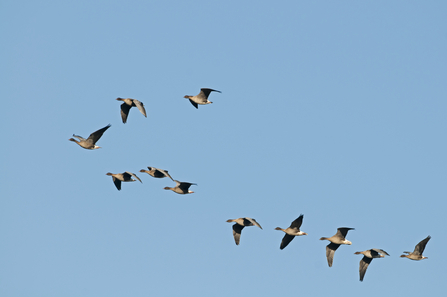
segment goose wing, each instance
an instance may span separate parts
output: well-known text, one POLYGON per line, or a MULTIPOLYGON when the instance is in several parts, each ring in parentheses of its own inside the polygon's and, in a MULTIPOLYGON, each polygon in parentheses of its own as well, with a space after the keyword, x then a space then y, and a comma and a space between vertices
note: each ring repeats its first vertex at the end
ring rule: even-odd
POLYGON ((126 171, 124 174, 127 174, 127 176, 129 180, 131 175, 132 176, 136 178, 136 179, 142 183, 141 179, 133 173, 129 172, 126 171))
POLYGON ((251 218, 244 218, 249 221, 254 225, 257 226, 262 229, 262 227, 260 225, 255 219, 251 218))
POLYGON ((121 181, 115 177, 113 176, 112 178, 115 185, 118 190, 121 190, 121 181))
POLYGON ((414 250, 413 254, 419 255, 423 255, 422 254, 425 248, 428 241, 430 240, 431 236, 429 236, 423 240, 416 245, 414 250))
POLYGON ((162 174, 164 176, 169 177, 172 181, 173 179, 170 175, 167 170, 159 169, 155 169, 162 174))
POLYGON ((90 135, 87 140, 92 142, 94 144, 100 139, 103 134, 111 125, 110 124, 105 127, 98 130, 90 134, 90 135))
POLYGON ((201 92, 196 96, 199 97, 200 97, 202 101, 206 102, 208 97, 210 93, 214 91, 214 92, 218 92, 221 93, 220 91, 208 88, 201 88, 201 92))
POLYGON ((132 107, 125 103, 122 103, 121 106, 121 115, 123 123, 126 123, 127 122, 127 118, 129 113, 129 111, 131 108, 132 107))
POLYGON ((133 103, 145 117, 147 117, 145 107, 144 109, 144 104, 138 100, 134 99, 133 98, 133 103))
POLYGON ((363 281, 364 276, 368 267, 372 260, 373 259, 365 256, 360 260, 359 271, 360 277, 360 281, 363 281))
POLYGON ((281 243, 280 248, 282 250, 293 240, 295 236, 289 235, 290 234, 285 234, 283 238, 281 243))
POLYGON ((234 239, 237 246, 238 245, 239 245, 240 240, 241 232, 244 227, 236 223, 232 226, 234 239))
POLYGON ((182 191, 187 192, 188 192, 190 186, 192 185, 196 185, 197 184, 186 182, 177 182, 179 183, 178 186, 182 191))
POLYGON ((198 104, 192 100, 190 98, 189 100, 193 106, 197 109, 198 109, 198 104))
POLYGON ((372 249, 370 250, 372 255, 374 256, 378 256, 380 254, 384 256, 386 255, 389 256, 389 254, 385 251, 381 249, 372 249))
POLYGON ((354 230, 354 228, 341 227, 336 230, 338 230, 335 236, 338 236, 342 238, 345 238, 349 230, 354 230))
POLYGON ((329 267, 332 267, 333 259, 335 251, 337 250, 340 245, 341 244, 335 244, 331 242, 331 243, 326 246, 326 255, 329 267))
POLYGON ((303 215, 301 214, 297 219, 292 222, 289 228, 293 228, 299 230, 302 224, 303 219, 303 215))
POLYGON ((84 141, 82 140, 86 141, 85 140, 83 137, 73 134, 73 138, 74 137, 79 139, 79 141, 84 141))

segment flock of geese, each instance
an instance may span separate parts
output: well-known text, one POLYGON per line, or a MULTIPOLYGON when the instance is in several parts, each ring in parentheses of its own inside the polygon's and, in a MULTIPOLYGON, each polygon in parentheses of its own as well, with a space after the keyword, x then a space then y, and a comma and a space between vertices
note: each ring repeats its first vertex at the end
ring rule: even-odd
MULTIPOLYGON (((335 251, 342 245, 350 245, 353 243, 346 239, 347 233, 355 228, 341 227, 337 229, 336 234, 330 237, 321 237, 320 240, 327 240, 330 242, 326 247, 326 256, 329 267, 332 267, 335 251)), ((155 178, 163 178, 167 177, 176 183, 176 187, 165 187, 164 190, 171 190, 176 193, 181 194, 188 194, 195 193, 188 188, 196 183, 182 182, 173 179, 167 170, 147 166, 148 170, 142 169, 139 172, 146 173, 155 178)), ((285 234, 280 245, 281 250, 288 246, 291 241, 297 236, 307 235, 308 234, 300 230, 303 220, 303 215, 300 215, 297 219, 293 221, 289 227, 285 229, 278 227, 274 229, 285 232, 285 234)), ((386 251, 374 248, 372 249, 353 253, 364 255, 360 262, 359 269, 360 281, 363 281, 367 269, 373 258, 383 258, 390 255, 386 251)), ((92 133, 91 133, 87 139, 74 134, 72 135, 79 140, 72 138, 68 140, 74 142, 85 149, 92 150, 101 148, 95 144, 101 138, 105 131, 111 127, 110 124, 92 133)), ((246 227, 251 226, 256 226, 262 229, 261 225, 254 219, 246 217, 245 218, 231 219, 226 221, 230 223, 236 223, 232 226, 235 243, 239 245, 242 230, 246 227)), ((124 101, 121 105, 121 115, 123 123, 126 123, 131 108, 136 107, 146 118, 147 116, 143 103, 138 100, 129 98, 117 98, 118 101, 124 101)), ((211 92, 222 92, 212 89, 206 88, 202 88, 199 94, 194 96, 185 95, 184 98, 189 99, 190 103, 196 108, 200 105, 204 105, 213 103, 207 99, 211 92)), ((123 173, 106 173, 106 175, 111 176, 115 187, 121 191, 121 182, 133 182, 137 180, 142 182, 140 178, 133 173, 127 171, 123 173)), ((412 252, 405 251, 400 257, 405 257, 409 259, 417 261, 428 258, 422 255, 422 254, 431 236, 428 236, 417 244, 412 252)))
MULTIPOLYGON (((341 227, 337 229, 337 233, 329 238, 325 237, 321 237, 320 240, 327 240, 330 242, 326 247, 326 254, 328 266, 332 267, 335 251, 342 245, 350 245, 353 243, 345 238, 349 230, 353 230, 355 228, 341 227)), ((365 251, 356 252, 353 254, 361 254, 364 256, 360 261, 359 269, 360 281, 363 281, 367 269, 373 258, 382 258, 389 255, 385 250, 373 248, 365 251)), ((300 230, 303 219, 302 213, 296 220, 294 220, 288 228, 284 229, 277 227, 274 229, 286 232, 281 242, 280 247, 281 251, 283 249, 297 236, 307 235, 307 233, 300 230)), ((233 226, 233 234, 236 245, 239 245, 240 241, 241 232, 244 227, 251 226, 256 226, 262 229, 259 223, 255 219, 246 217, 247 218, 230 219, 226 222, 236 222, 233 226)), ((428 236, 416 245, 413 252, 404 251, 400 257, 405 257, 412 260, 417 260, 428 259, 422 254, 428 241, 430 240, 431 236, 428 236)))
MULTIPOLYGON (((181 194, 190 194, 195 192, 189 190, 191 185, 196 185, 195 183, 181 182, 173 179, 169 174, 167 170, 160 169, 152 167, 148 167, 149 170, 141 170, 139 171, 147 173, 153 177, 158 178, 168 177, 177 184, 173 187, 165 187, 164 190, 171 190, 176 193, 181 194)), ((86 139, 78 135, 73 134, 73 137, 68 140, 76 143, 83 148, 91 150, 102 148, 96 144, 100 138, 101 138, 105 131, 111 127, 110 124, 90 134, 88 138, 86 139)), ((137 107, 140 112, 147 118, 147 114, 143 103, 138 100, 129 98, 119 98, 115 99, 123 102, 120 107, 121 109, 121 117, 124 124, 127 122, 129 112, 132 107, 137 107)), ((196 96, 185 95, 184 98, 189 99, 190 103, 197 109, 199 105, 204 105, 213 103, 207 99, 212 91, 221 93, 220 91, 208 88, 202 88, 200 92, 196 96)), ((126 171, 122 173, 106 173, 106 175, 111 176, 114 184, 118 190, 121 190, 121 182, 132 182, 137 180, 142 183, 141 179, 134 173, 126 171)))

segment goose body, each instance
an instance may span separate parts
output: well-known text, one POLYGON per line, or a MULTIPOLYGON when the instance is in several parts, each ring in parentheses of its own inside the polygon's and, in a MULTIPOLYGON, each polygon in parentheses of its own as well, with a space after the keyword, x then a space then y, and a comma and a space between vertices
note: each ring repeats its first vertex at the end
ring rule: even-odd
POLYGON ((137 181, 131 178, 134 177, 139 181, 142 183, 142 182, 134 173, 128 172, 114 174, 109 172, 105 175, 112 176, 112 179, 115 185, 118 190, 121 190, 121 182, 130 182, 137 181))
POLYGON ((422 255, 422 254, 425 249, 426 245, 430 239, 431 237, 432 236, 428 236, 417 244, 415 247, 413 252, 412 253, 407 251, 402 253, 406 253, 400 256, 401 257, 405 257, 409 259, 418 261, 419 260, 425 259, 429 258, 422 255))
POLYGON ((189 190, 189 187, 192 185, 197 185, 194 183, 184 182, 180 182, 176 180, 173 181, 176 182, 176 186, 174 187, 166 187, 163 189, 167 190, 171 190, 179 194, 190 194, 195 192, 189 190))
POLYGON ((211 104, 212 102, 208 100, 209 94, 212 92, 217 92, 221 93, 220 91, 212 89, 206 88, 201 88, 201 90, 199 94, 194 96, 185 95, 184 98, 187 98, 196 109, 198 109, 198 105, 202 105, 211 104))
POLYGON ((132 107, 137 107, 142 114, 146 117, 147 117, 145 107, 144 109, 144 104, 138 100, 129 98, 118 98, 115 100, 122 101, 124 102, 121 105, 121 115, 123 123, 126 123, 129 112, 132 107))
POLYGON ((236 245, 239 245, 241 233, 242 229, 247 226, 258 226, 261 230, 262 228, 260 225, 255 219, 246 217, 245 218, 231 219, 227 220, 227 222, 234 222, 236 223, 232 226, 233 232, 233 234, 236 245))
POLYGON ((155 178, 161 178, 168 177, 172 180, 173 180, 171 176, 169 174, 167 170, 160 169, 152 167, 146 167, 150 170, 143 170, 145 169, 140 170, 140 172, 144 172, 150 175, 155 178))
POLYGON ((373 258, 381 258, 385 257, 385 255, 389 256, 389 255, 386 251, 379 249, 372 249, 368 250, 359 252, 355 252, 355 254, 362 254, 364 255, 362 259, 360 260, 359 269, 360 281, 363 281, 366 271, 373 258))
POLYGON ((80 136, 73 134, 73 137, 75 137, 79 139, 79 141, 73 138, 70 138, 69 141, 72 141, 76 143, 83 148, 91 150, 101 148, 95 144, 100 139, 103 134, 111 125, 110 124, 105 127, 98 130, 90 134, 90 136, 86 139, 80 136))
POLYGON ((300 215, 297 219, 292 222, 290 226, 286 229, 283 229, 279 227, 275 228, 275 230, 279 230, 284 232, 286 233, 283 238, 280 247, 281 251, 283 249, 297 236, 307 235, 307 233, 300 231, 300 228, 302 224, 303 216, 304 215, 300 215))
POLYGON ((329 267, 332 267, 333 259, 335 251, 336 251, 341 244, 350 245, 353 243, 349 241, 345 238, 349 230, 354 230, 354 228, 352 228, 342 227, 337 229, 337 233, 333 236, 328 238, 324 237, 321 237, 320 240, 327 240, 331 242, 326 247, 326 255, 329 267))

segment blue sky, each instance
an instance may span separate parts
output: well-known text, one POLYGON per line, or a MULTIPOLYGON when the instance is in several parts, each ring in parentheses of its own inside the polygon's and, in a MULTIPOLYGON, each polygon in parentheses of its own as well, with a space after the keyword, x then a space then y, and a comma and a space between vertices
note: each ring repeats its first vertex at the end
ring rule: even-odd
POLYGON ((0 6, 3 45, 1 49, 4 110, 0 123, 3 130, 0 213, 0 296, 224 296, 240 294, 263 296, 286 295, 376 296, 380 295, 437 296, 444 292, 445 266, 446 155, 446 2, 438 1, 196 1, 5 1, 0 6), (138 171, 150 165, 168 170, 174 179, 197 183, 194 194, 182 196, 162 189, 173 184, 169 179, 155 179, 138 171), (334 235, 338 227, 353 227, 347 238, 354 244, 337 249, 332 269, 327 266, 324 249, 328 242, 317 239, 334 235), (283 234, 273 228, 286 227, 301 214, 305 214, 302 229, 310 235, 296 238, 285 250, 278 250, 283 234), (359 282, 358 267, 361 257, 353 253, 372 248, 382 248, 392 256, 372 261, 363 283, 359 282), (108 124, 112 125, 97 144, 103 148, 89 152, 67 140, 74 133, 85 137, 108 124), (235 246, 228 218, 254 217, 264 229, 250 227, 243 230, 240 245, 235 246), (118 97, 136 98, 146 104, 147 118, 132 108, 126 124, 121 123, 118 97), (424 253, 429 259, 417 262, 399 258, 402 251, 410 250, 427 235, 433 236, 424 253), (202 86, 223 91, 209 96, 213 104, 195 108, 182 96, 197 94, 202 86), (107 172, 135 171, 144 183, 126 183, 117 192, 107 172))

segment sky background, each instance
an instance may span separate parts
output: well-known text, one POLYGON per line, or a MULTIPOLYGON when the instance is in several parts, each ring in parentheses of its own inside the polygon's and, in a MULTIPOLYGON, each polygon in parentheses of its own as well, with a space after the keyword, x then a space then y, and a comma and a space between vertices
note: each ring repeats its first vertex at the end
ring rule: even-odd
POLYGON ((19 1, 3 0, 0 5, 3 107, 2 118, 0 226, 0 296, 30 296, 274 296, 281 295, 324 296, 440 296, 445 293, 446 199, 447 26, 446 1, 19 1), (170 179, 156 179, 138 171, 149 166, 167 169, 175 180, 197 183, 191 195, 180 195, 162 188, 174 184, 170 179), (332 269, 327 266, 323 236, 332 236, 338 227, 353 227, 346 238, 354 244, 337 249, 332 269), (392 256, 373 260, 363 282, 359 282, 358 268, 361 257, 353 253, 372 248, 382 248, 392 256), (108 124, 112 126, 97 143, 102 149, 88 151, 67 140, 75 133, 84 137, 108 124), (273 229, 287 226, 301 214, 305 214, 301 230, 309 235, 296 238, 282 251, 278 248, 284 233, 273 229), (234 242, 227 218, 254 217, 264 228, 248 227, 243 230, 239 247, 234 242), (149 117, 132 108, 126 124, 121 123, 119 97, 136 98, 144 103, 149 117), (398 257, 429 235, 433 236, 424 253, 429 259, 417 262, 398 257), (213 103, 195 109, 183 95, 196 95, 203 86, 223 91, 209 95, 213 103), (120 173, 126 171, 135 172, 144 182, 124 183, 118 192, 106 172, 120 173))

